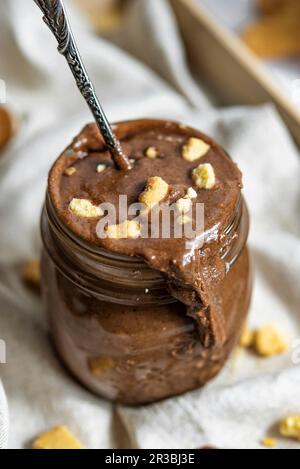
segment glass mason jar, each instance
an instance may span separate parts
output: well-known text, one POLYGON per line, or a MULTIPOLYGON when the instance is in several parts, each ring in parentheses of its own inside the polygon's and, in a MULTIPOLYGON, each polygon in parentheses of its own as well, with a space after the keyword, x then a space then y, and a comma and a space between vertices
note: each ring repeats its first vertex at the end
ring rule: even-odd
POLYGON ((186 307, 172 296, 167 289, 165 278, 159 272, 152 269, 141 259, 117 254, 87 243, 70 231, 58 217, 48 192, 42 216, 41 227, 44 248, 42 258, 42 287, 47 306, 51 330, 58 353, 67 367, 77 379, 92 391, 108 399, 128 404, 148 403, 200 387, 219 372, 238 339, 246 319, 251 293, 251 278, 248 252, 246 244, 249 226, 248 212, 242 196, 235 208, 220 243, 221 256, 226 261, 227 271, 224 280, 217 285, 214 297, 219 304, 225 331, 225 343, 208 347, 200 341, 199 327, 194 319, 186 315, 186 307))

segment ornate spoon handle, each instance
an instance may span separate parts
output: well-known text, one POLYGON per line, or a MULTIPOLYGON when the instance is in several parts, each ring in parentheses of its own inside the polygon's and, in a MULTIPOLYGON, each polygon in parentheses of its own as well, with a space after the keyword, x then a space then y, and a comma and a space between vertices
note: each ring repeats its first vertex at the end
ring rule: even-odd
POLYGON ((110 150, 117 166, 121 169, 126 170, 130 169, 130 164, 128 158, 123 153, 119 142, 114 135, 109 123, 97 97, 94 87, 89 77, 78 50, 71 28, 67 15, 65 7, 62 0, 34 0, 44 14, 43 19, 56 38, 58 45, 58 51, 65 57, 74 76, 77 86, 90 108, 107 146, 110 150))

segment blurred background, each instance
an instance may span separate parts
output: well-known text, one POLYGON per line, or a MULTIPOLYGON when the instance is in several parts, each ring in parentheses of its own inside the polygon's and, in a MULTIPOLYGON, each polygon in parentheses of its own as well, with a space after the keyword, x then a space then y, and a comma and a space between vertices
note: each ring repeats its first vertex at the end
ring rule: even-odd
MULTIPOLYGON (((216 105, 251 104, 266 102, 275 103, 297 143, 300 144, 300 66, 299 33, 300 3, 296 0, 173 0, 159 2, 150 1, 147 7, 143 0, 66 0, 76 30, 76 23, 81 30, 84 24, 98 36, 116 45, 144 63, 180 92, 185 94, 193 101, 195 97, 194 87, 191 83, 183 90, 172 72, 172 67, 177 67, 176 73, 180 74, 184 61, 195 81, 201 86, 210 102, 216 105), (178 49, 179 37, 183 43, 183 47, 179 55, 178 49), (170 8, 168 20, 165 14, 166 4, 170 8), (168 48, 168 56, 163 55, 168 48), (173 19, 169 18, 172 11, 173 19)), ((0 33, 2 40, 2 48, 0 86, 0 102, 10 98, 3 87, 8 79, 13 94, 16 68, 16 59, 19 52, 12 44, 7 45, 14 26, 3 25, 0 33)), ((16 12, 15 28, 21 18, 24 26, 33 31, 37 28, 38 13, 29 2, 28 7, 22 7, 16 12), (30 17, 35 20, 31 25, 30 17)), ((1 112, 2 128, 0 136, 0 147, 2 149, 16 129, 16 121, 12 122, 1 112)), ((44 65, 48 68, 46 56, 52 57, 55 52, 55 44, 52 50, 45 51, 42 59, 38 54, 35 60, 40 60, 40 68, 44 65)), ((21 28, 18 34, 22 50, 29 46, 30 36, 24 38, 21 28)), ((5 23, 5 16, 14 15, 14 5, 6 9, 4 0, 2 8, 5 12, 1 23, 5 23)), ((32 54, 38 53, 36 43, 32 47, 32 54)), ((84 43, 81 51, 83 55, 87 54, 84 43)), ((11 107, 18 107, 15 102, 10 102, 11 107)), ((91 72, 93 74, 93 65, 88 64, 91 72)), ((105 66, 101 70, 105 76, 105 66)))

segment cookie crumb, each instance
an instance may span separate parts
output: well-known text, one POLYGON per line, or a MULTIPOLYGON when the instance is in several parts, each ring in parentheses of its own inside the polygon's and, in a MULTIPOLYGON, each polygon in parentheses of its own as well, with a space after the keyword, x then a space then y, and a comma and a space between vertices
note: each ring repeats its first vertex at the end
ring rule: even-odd
POLYGON ((34 449, 56 450, 71 449, 83 449, 82 445, 79 441, 69 430, 66 426, 58 426, 46 432, 43 433, 33 442, 32 447, 34 449))
POLYGON ((207 163, 205 164, 201 164, 196 168, 193 170, 192 174, 194 182, 197 187, 201 189, 212 189, 215 185, 216 182, 214 170, 211 164, 207 163))
POLYGON ((276 447, 277 443, 276 439, 275 439, 271 437, 265 437, 261 442, 262 445, 269 448, 273 448, 276 447))
POLYGON ((181 198, 176 201, 176 207, 178 211, 184 214, 188 213, 190 210, 192 206, 192 201, 188 198, 181 198))
POLYGON ((242 38, 249 47, 260 57, 267 59, 277 59, 300 55, 300 4, 298 0, 260 0, 260 10, 264 13, 262 17, 247 25, 242 34, 242 38))
POLYGON ((64 174, 69 177, 70 177, 76 173, 76 168, 71 166, 71 167, 65 169, 64 174))
POLYGON ((30 288, 35 289, 33 290, 39 291, 40 289, 41 277, 40 268, 40 264, 39 260, 30 260, 23 264, 23 265, 21 269, 21 277, 24 284, 30 288))
POLYGON ((192 199, 196 199, 197 197, 197 192, 191 187, 190 186, 187 190, 186 198, 192 199))
POLYGON ((300 440, 300 415, 291 415, 282 420, 279 427, 280 434, 283 436, 295 439, 300 440))
POLYGON ((258 329, 255 333, 253 345, 256 352, 261 356, 266 357, 270 357, 282 353, 286 351, 288 347, 287 343, 281 332, 277 330, 274 326, 270 325, 266 325, 258 329))
POLYGON ((159 153, 158 154, 158 150, 154 147, 148 147, 145 152, 145 153, 147 157, 147 158, 151 159, 155 159, 157 158, 159 153))
POLYGON ((104 213, 103 213, 102 209, 92 204, 89 200, 85 199, 83 199, 73 198, 69 205, 69 208, 72 213, 77 216, 83 218, 95 218, 103 216, 104 213))
POLYGON ((108 167, 104 164, 98 164, 97 167, 97 173, 101 173, 108 167))
POLYGON ((239 345, 244 348, 249 348, 253 345, 255 333, 253 331, 246 327, 242 332, 241 337, 240 335, 239 345))
POLYGON ((198 138, 193 138, 193 137, 188 140, 184 146, 182 152, 182 158, 189 162, 192 162, 206 155, 210 148, 210 145, 198 138))
POLYGON ((169 185, 160 177, 155 176, 149 178, 146 185, 145 191, 140 194, 139 198, 139 202, 145 205, 148 211, 150 210, 167 196, 169 189, 169 185))
POLYGON ((127 239, 129 238, 134 239, 138 238, 141 234, 141 224, 134 220, 128 221, 130 220, 127 220, 122 223, 117 225, 111 225, 106 228, 106 233, 108 238, 113 239, 127 239))

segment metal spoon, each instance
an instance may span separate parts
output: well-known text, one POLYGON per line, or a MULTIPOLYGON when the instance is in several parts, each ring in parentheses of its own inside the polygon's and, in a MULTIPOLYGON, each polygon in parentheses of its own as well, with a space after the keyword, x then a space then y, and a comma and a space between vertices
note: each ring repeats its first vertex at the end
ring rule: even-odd
POLYGON ((71 28, 67 15, 65 7, 62 0, 34 0, 44 14, 43 19, 54 35, 58 43, 58 51, 65 57, 74 76, 78 88, 85 99, 94 117, 105 142, 111 153, 115 163, 119 169, 128 170, 132 167, 127 157, 122 151, 120 143, 115 136, 97 97, 94 87, 89 77, 78 50, 71 28))

